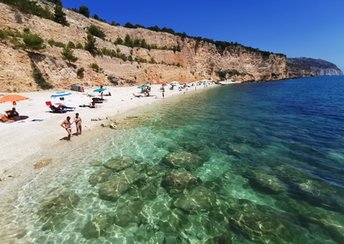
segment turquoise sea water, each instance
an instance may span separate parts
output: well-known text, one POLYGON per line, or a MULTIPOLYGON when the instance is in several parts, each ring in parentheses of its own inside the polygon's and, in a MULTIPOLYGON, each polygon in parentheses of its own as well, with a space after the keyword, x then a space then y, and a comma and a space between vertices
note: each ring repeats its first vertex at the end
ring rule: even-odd
POLYGON ((182 99, 169 100, 136 117, 131 117, 126 120, 130 125, 116 131, 109 131, 96 143, 92 142, 65 155, 60 159, 70 162, 43 185, 39 175, 22 190, 16 203, 17 217, 13 220, 22 224, 22 241, 33 243, 344 243, 344 77, 326 77, 241 85, 223 86, 198 93, 185 95, 182 99))

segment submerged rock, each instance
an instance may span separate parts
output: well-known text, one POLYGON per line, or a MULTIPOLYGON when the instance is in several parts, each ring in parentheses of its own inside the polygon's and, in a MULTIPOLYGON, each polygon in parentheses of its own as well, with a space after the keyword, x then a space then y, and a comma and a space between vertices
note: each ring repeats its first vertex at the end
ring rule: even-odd
POLYGON ((107 181, 112 174, 112 171, 108 169, 99 169, 101 170, 97 171, 90 176, 89 179, 89 183, 94 186, 95 185, 99 183, 101 183, 107 181))
POLYGON ((142 200, 138 199, 134 199, 134 200, 129 201, 122 204, 117 208, 113 219, 115 224, 122 227, 125 227, 132 223, 140 224, 144 218, 143 217, 141 213, 144 203, 142 200))
POLYGON ((131 159, 126 157, 116 157, 107 161, 103 166, 114 171, 115 172, 121 171, 132 166, 134 163, 135 162, 131 159))
POLYGON ((328 183, 322 182, 318 180, 310 179, 303 179, 303 180, 295 183, 291 183, 290 194, 291 192, 292 196, 300 200, 303 200, 315 206, 324 207, 322 208, 333 210, 333 211, 344 212, 344 190, 343 190, 328 183))
POLYGON ((186 171, 184 171, 172 170, 171 172, 167 173, 167 174, 164 178, 161 184, 166 190, 172 193, 175 192, 181 191, 200 182, 200 180, 198 177, 194 176, 186 171))
POLYGON ((197 186, 193 188, 185 191, 182 195, 175 199, 174 203, 173 204, 174 206, 187 212, 204 211, 208 211, 213 209, 216 205, 216 194, 212 191, 203 186, 197 186))
POLYGON ((64 217, 72 211, 78 204, 80 200, 79 196, 73 192, 68 193, 62 193, 59 195, 42 204, 38 211, 38 214, 45 223, 42 230, 50 230, 58 228, 62 224, 64 217))
POLYGON ((87 239, 99 238, 99 237, 104 235, 106 234, 106 230, 113 224, 113 217, 107 214, 100 214, 93 218, 92 220, 88 221, 84 227, 81 232, 83 236, 87 239))
POLYGON ((160 216, 158 224, 159 225, 159 229, 165 233, 165 235, 170 236, 173 234, 177 235, 182 232, 188 221, 187 215, 180 210, 178 209, 172 209, 167 212, 161 216, 160 216))
POLYGON ((145 175, 141 173, 143 172, 143 168, 141 167, 132 167, 111 176, 108 181, 105 182, 99 185, 99 196, 100 198, 105 200, 116 201, 119 197, 130 189, 133 183, 145 177, 145 175))
POLYGON ((266 206, 256 205, 249 201, 245 200, 240 200, 237 204, 233 205, 231 209, 229 209, 229 226, 233 231, 242 235, 250 241, 261 243, 301 243, 307 241, 307 230, 295 224, 296 219, 289 219, 289 217, 281 213, 266 206))
POLYGON ((296 199, 308 202, 314 206, 316 206, 331 210, 340 212, 344 212, 344 190, 327 182, 324 182, 317 179, 306 173, 296 169, 290 166, 282 165, 284 166, 279 166, 275 169, 279 175, 288 186, 288 190, 291 196, 296 199))
POLYGON ((302 201, 298 201, 292 198, 286 198, 283 202, 282 206, 286 211, 291 212, 298 216, 299 220, 300 218, 304 224, 308 226, 308 229, 314 233, 324 233, 325 229, 326 238, 330 240, 331 239, 340 243, 344 240, 344 216, 340 216, 335 212, 320 208, 313 207, 306 202, 302 201))
POLYGON ((256 189, 265 193, 274 194, 280 193, 285 191, 286 189, 283 182, 280 180, 275 176, 266 172, 259 170, 257 171, 251 172, 245 175, 245 177, 249 179, 249 182, 252 188, 256 189))
POLYGON ((193 170, 199 167, 203 164, 203 161, 201 157, 197 155, 193 154, 189 152, 182 151, 180 152, 173 152, 168 154, 162 159, 162 163, 163 163, 170 167, 175 168, 184 168, 188 170, 193 170))

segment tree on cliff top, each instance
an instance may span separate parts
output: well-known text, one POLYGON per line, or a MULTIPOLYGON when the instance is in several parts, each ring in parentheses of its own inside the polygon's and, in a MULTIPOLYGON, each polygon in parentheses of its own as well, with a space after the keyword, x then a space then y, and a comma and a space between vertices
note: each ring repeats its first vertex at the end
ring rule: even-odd
POLYGON ((81 6, 80 5, 79 10, 78 12, 88 18, 90 17, 90 11, 88 7, 86 6, 81 6))

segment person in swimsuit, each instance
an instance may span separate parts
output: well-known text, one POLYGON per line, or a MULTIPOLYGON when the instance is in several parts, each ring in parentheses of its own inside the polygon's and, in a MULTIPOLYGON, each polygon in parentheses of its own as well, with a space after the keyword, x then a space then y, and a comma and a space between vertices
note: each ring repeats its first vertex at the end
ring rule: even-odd
POLYGON ((76 115, 74 121, 74 122, 76 126, 76 133, 77 135, 81 135, 82 131, 82 121, 80 117, 79 118, 79 113, 76 113, 76 115))
POLYGON ((64 123, 61 124, 61 127, 65 129, 67 132, 68 133, 67 140, 71 140, 72 132, 71 128, 71 124, 72 124, 70 120, 71 120, 70 116, 67 116, 66 120, 62 122, 64 123))

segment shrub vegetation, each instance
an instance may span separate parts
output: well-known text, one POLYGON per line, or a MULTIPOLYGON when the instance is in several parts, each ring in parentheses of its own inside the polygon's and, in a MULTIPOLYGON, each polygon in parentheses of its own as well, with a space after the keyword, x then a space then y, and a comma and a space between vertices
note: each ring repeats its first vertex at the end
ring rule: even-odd
POLYGON ((105 34, 100 27, 93 25, 92 25, 88 27, 88 33, 92 35, 100 38, 104 40, 106 36, 105 34))
POLYGON ((62 57, 63 59, 68 61, 69 63, 73 63, 77 61, 79 59, 75 56, 74 55, 72 48, 71 50, 68 46, 64 48, 62 52, 61 51, 62 57))
POLYGON ((78 78, 82 78, 80 79, 84 78, 84 73, 85 69, 82 67, 77 70, 77 74, 78 78))
POLYGON ((23 36, 23 40, 25 44, 26 47, 33 50, 38 50, 43 49, 45 48, 44 41, 43 39, 36 34, 26 33, 23 36))
POLYGON ((102 70, 101 69, 98 65, 97 63, 92 63, 90 66, 91 69, 92 67, 93 71, 94 71, 98 73, 102 70))

